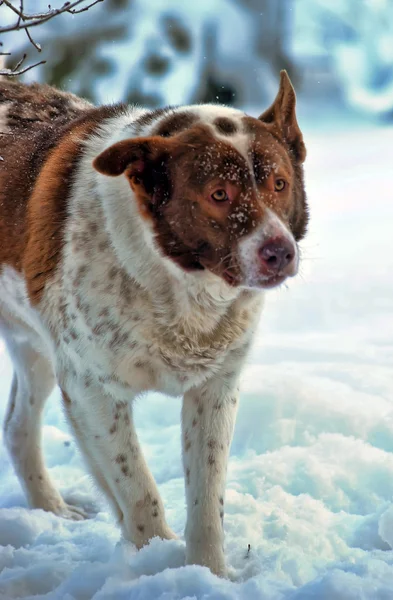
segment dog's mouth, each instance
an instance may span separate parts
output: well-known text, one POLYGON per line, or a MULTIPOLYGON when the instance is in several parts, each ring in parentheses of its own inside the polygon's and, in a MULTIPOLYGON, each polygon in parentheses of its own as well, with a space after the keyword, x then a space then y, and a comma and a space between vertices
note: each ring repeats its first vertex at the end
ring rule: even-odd
MULTIPOLYGON (((185 271, 189 273, 194 272, 194 273, 201 272, 206 270, 210 271, 220 277, 232 288, 242 285, 241 277, 236 273, 232 267, 226 267, 223 271, 219 272, 205 259, 196 252, 173 254, 169 257, 185 271)), ((285 274, 280 273, 263 278, 259 276, 255 281, 245 284, 246 287, 263 290, 273 289, 281 285, 289 276, 285 274)))
POLYGON ((265 280, 261 282, 260 287, 263 289, 271 289, 277 287, 283 283, 287 278, 289 276, 281 274, 282 275, 278 274, 273 276, 272 276, 265 280))
MULTIPOLYGON (((272 289, 279 286, 286 280, 288 276, 281 274, 277 274, 266 279, 257 281, 249 287, 260 289, 263 290, 272 289)), ((240 283, 238 276, 229 269, 227 269, 223 272, 222 276, 226 283, 232 287, 237 287, 240 283)))
POLYGON ((266 290, 273 289, 278 287, 288 279, 288 275, 280 273, 266 277, 258 277, 252 280, 247 282, 246 287, 262 290, 266 290))
POLYGON ((218 265, 210 261, 204 257, 199 256, 198 259, 201 269, 207 270, 211 272, 225 281, 229 286, 233 287, 237 287, 240 283, 238 274, 236 274, 236 269, 233 268, 233 265, 229 266, 225 266, 219 262, 218 265))
POLYGON ((226 282, 232 287, 235 287, 237 284, 238 283, 236 275, 228 268, 223 272, 223 277, 226 282))
POLYGON ((184 270, 184 271, 189 272, 203 271, 205 268, 199 260, 198 256, 191 253, 183 253, 175 254, 173 253, 169 255, 169 258, 184 270))
POLYGON ((222 260, 212 254, 210 245, 206 242, 199 244, 197 248, 192 250, 191 249, 179 250, 176 252, 172 251, 166 255, 180 267, 185 271, 189 273, 196 272, 209 271, 225 281, 231 287, 235 287, 240 286, 243 278, 237 266, 236 262, 232 263, 229 259, 222 260))
POLYGON ((210 250, 210 245, 206 242, 201 242, 193 248, 187 247, 182 241, 177 238, 175 238, 167 249, 166 254, 168 258, 169 258, 186 272, 198 272, 211 269, 210 268, 211 257, 209 256, 210 250))

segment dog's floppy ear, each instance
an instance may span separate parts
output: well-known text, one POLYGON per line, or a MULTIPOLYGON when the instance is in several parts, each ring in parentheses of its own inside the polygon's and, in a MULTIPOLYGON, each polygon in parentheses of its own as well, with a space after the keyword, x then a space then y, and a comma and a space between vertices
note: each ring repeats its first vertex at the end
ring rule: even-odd
POLYGON ((93 160, 93 167, 101 174, 114 177, 124 174, 127 178, 144 215, 151 214, 167 203, 170 197, 171 188, 168 165, 170 142, 159 136, 127 139, 114 144, 105 150, 93 160))
POLYGON ((159 156, 165 153, 167 144, 166 140, 158 136, 141 138, 126 139, 114 144, 105 150, 93 160, 93 166, 99 173, 109 176, 118 176, 122 174, 126 171, 129 177, 142 175, 148 165, 157 160, 159 156))
POLYGON ((283 69, 280 73, 280 84, 278 93, 272 105, 263 113, 259 116, 259 120, 276 126, 284 140, 293 151, 295 158, 298 162, 304 162, 306 155, 306 151, 302 134, 298 125, 295 109, 296 107, 296 95, 289 77, 286 71, 283 69))

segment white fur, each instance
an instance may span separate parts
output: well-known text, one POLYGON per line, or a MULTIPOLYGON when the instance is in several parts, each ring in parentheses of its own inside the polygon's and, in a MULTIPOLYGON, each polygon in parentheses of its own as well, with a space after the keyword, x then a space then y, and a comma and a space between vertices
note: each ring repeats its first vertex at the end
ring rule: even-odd
POLYGON ((278 217, 270 209, 266 208, 264 222, 254 231, 249 235, 244 237, 239 244, 239 258, 245 275, 244 284, 247 287, 260 287, 262 282, 269 279, 267 275, 262 275, 260 272, 258 255, 260 250, 267 241, 272 238, 281 237, 289 241, 294 248, 295 256, 286 270, 285 275, 291 277, 296 275, 298 269, 299 257, 297 246, 292 234, 278 217))
MULTIPOLYGON (((38 425, 43 403, 54 382, 53 374, 71 402, 65 401, 66 411, 90 470, 109 501, 126 537, 141 547, 155 534, 165 538, 175 537, 167 525, 159 493, 142 454, 132 420, 132 400, 149 389, 172 395, 184 394, 182 417, 182 436, 188 512, 186 529, 187 561, 208 565, 216 574, 225 574, 222 517, 226 469, 237 407, 238 379, 258 319, 262 301, 262 294, 233 288, 211 273, 186 274, 162 255, 156 246, 151 228, 140 216, 126 177, 108 178, 92 169, 92 160, 111 144, 134 135, 134 121, 144 111, 131 108, 128 114, 107 121, 98 133, 87 141, 70 199, 63 258, 37 309, 30 307, 23 279, 9 268, 0 275, 0 313, 10 317, 2 329, 15 358, 16 386, 11 398, 6 427, 6 439, 18 473, 32 503, 67 516, 80 517, 78 510, 65 504, 51 484, 42 460, 38 425)), ((265 223, 239 245, 247 286, 255 285, 254 266, 258 247, 268 237, 276 234, 290 235, 279 219, 268 210, 265 223)), ((204 122, 211 123, 218 116, 228 116, 240 122, 243 113, 230 108, 203 105, 184 108, 198 113, 204 122)), ((247 157, 247 137, 240 133, 226 139, 247 157)))

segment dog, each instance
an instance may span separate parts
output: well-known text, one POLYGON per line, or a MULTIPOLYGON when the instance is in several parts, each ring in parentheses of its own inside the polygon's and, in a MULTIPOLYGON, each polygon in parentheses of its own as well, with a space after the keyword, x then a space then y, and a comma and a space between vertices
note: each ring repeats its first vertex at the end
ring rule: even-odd
POLYGON ((82 454, 99 488, 104 492, 125 537, 141 549, 154 535, 167 540, 175 537, 166 522, 162 500, 141 450, 133 420, 133 399, 152 389, 170 396, 182 396, 182 449, 187 507, 185 534, 187 564, 205 565, 220 577, 226 574, 223 538, 225 476, 239 398, 239 379, 259 318, 265 292, 297 274, 299 261, 298 243, 306 233, 308 210, 302 173, 306 150, 295 112, 296 96, 288 75, 282 70, 277 98, 258 119, 222 105, 201 105, 149 110, 121 105, 95 107, 73 95, 44 85, 4 81, 0 82, 0 329, 15 368, 4 426, 4 440, 30 505, 73 520, 86 517, 82 509, 66 504, 50 480, 40 445, 40 422, 44 404, 56 383, 60 388, 64 410, 82 454))

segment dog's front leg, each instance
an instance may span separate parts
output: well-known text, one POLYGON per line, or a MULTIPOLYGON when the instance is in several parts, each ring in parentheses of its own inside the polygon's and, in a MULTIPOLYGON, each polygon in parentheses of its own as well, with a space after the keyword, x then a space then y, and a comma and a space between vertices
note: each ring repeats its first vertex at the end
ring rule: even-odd
POLYGON ((187 522, 185 531, 187 563, 205 565, 214 573, 225 577, 226 571, 223 544, 224 540, 223 529, 225 483, 228 457, 233 433, 238 401, 238 389, 236 381, 229 381, 227 377, 217 378, 186 393, 184 397, 182 413, 182 439, 187 505, 187 522))
POLYGON ((91 385, 89 391, 74 389, 72 395, 62 390, 66 413, 77 438, 79 446, 98 485, 105 494, 122 528, 124 537, 134 543, 139 548, 146 544, 154 535, 165 539, 176 538, 166 523, 163 504, 155 482, 142 453, 133 421, 132 405, 121 401, 117 402, 100 391, 99 387, 91 385))

